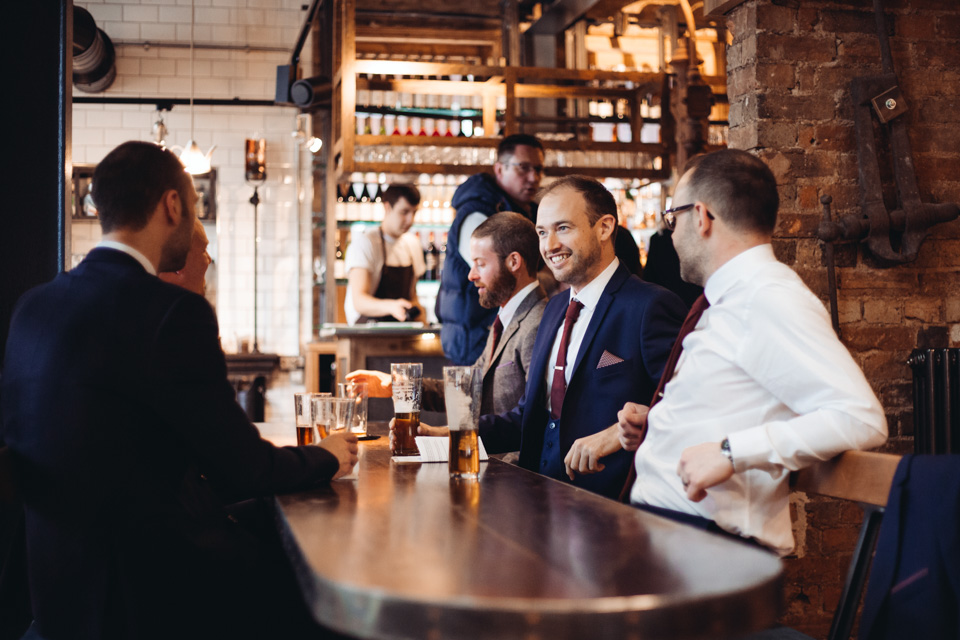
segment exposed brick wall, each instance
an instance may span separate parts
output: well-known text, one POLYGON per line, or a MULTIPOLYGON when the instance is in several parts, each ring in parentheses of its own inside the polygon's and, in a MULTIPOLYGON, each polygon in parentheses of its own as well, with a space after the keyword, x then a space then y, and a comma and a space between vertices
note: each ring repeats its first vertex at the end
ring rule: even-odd
MULTIPOLYGON (((728 53, 731 147, 753 150, 771 166, 780 184, 781 217, 775 238, 775 250, 827 304, 828 288, 822 248, 814 234, 822 215, 819 197, 833 196, 834 215, 859 214, 858 157, 849 84, 854 77, 881 73, 881 64, 871 0, 803 1, 798 8, 781 7, 768 0, 752 0, 730 12, 728 24, 734 39, 728 53)), ((911 372, 905 361, 913 347, 960 346, 960 220, 935 227, 914 263, 881 269, 860 246, 838 246, 838 306, 844 342, 859 362, 886 410, 891 436, 886 450, 903 453, 913 449, 911 372)), ((884 0, 895 69, 910 111, 906 115, 922 202, 960 202, 960 19, 960 4, 955 0, 884 0)), ((825 637, 842 585, 860 520, 859 509, 853 505, 795 495, 793 500, 799 544, 796 558, 787 559, 785 623, 817 637, 825 637)), ((897 206, 891 170, 883 169, 887 209, 897 206)))

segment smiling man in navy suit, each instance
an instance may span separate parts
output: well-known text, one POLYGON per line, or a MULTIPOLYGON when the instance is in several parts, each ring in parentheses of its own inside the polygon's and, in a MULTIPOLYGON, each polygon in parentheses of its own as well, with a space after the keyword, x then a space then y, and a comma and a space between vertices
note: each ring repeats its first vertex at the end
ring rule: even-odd
POLYGON ((536 223, 542 257, 558 281, 569 285, 569 290, 553 297, 545 309, 533 349, 533 355, 524 394, 516 408, 504 414, 481 416, 480 433, 489 452, 519 451, 520 466, 614 498, 619 494, 631 463, 631 455, 621 450, 614 424, 625 401, 649 403, 687 309, 673 293, 634 277, 615 257, 614 242, 618 227, 616 204, 611 194, 597 180, 571 175, 555 182, 542 192, 536 223), (581 464, 595 467, 603 456, 602 471, 591 476, 576 473, 581 464))
POLYGON ((350 471, 357 458, 356 436, 328 437, 321 446, 278 448, 263 440, 233 398, 212 308, 202 296, 156 278, 157 272, 182 269, 192 242, 197 194, 175 155, 151 143, 125 142, 98 164, 93 180, 104 240, 74 269, 22 296, 13 317, 7 345, 2 392, 2 437, 13 452, 24 502, 30 591, 34 618, 33 637, 89 639, 315 637, 320 630, 311 622, 269 525, 242 527, 237 509, 227 510, 227 503, 317 487, 350 471))

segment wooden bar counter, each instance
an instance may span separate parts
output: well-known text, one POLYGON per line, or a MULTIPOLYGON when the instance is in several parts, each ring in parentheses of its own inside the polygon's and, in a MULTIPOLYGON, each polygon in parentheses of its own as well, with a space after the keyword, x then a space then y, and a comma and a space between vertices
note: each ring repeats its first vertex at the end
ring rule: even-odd
POLYGON ((320 391, 318 366, 320 354, 335 354, 336 382, 343 382, 346 374, 353 370, 372 368, 371 359, 382 358, 396 362, 444 358, 439 336, 440 326, 426 326, 419 323, 374 323, 376 324, 350 326, 344 324, 324 325, 319 336, 326 341, 309 343, 306 350, 305 389, 309 392, 320 391))
POLYGON ((319 491, 277 497, 279 528, 310 610, 319 623, 360 638, 401 638, 435 640, 451 638, 550 640, 567 638, 680 639, 733 637, 773 625, 780 606, 780 559, 754 547, 678 524, 493 459, 481 465, 480 482, 450 482, 446 464, 399 464, 391 460, 386 437, 362 443, 359 480, 339 480, 319 491))

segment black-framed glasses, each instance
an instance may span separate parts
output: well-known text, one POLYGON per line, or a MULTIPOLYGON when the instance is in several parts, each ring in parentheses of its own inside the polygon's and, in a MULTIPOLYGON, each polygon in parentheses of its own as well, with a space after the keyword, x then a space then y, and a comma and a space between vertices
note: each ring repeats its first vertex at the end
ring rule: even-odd
POLYGON ((537 175, 543 175, 544 171, 544 167, 541 165, 536 165, 526 162, 508 162, 506 166, 514 167, 523 175, 533 172, 537 175))
MULTIPOLYGON (((675 230, 676 224, 676 215, 692 209, 697 205, 694 203, 684 205, 662 211, 661 216, 667 229, 671 231, 675 230)), ((707 210, 707 215, 709 219, 713 220, 714 216, 707 210)))

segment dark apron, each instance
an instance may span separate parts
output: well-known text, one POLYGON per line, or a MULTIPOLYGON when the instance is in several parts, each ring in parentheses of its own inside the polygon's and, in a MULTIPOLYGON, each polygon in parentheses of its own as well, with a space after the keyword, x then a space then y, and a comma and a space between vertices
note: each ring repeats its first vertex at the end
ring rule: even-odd
MULTIPOLYGON (((406 298, 410 291, 414 281, 414 270, 412 265, 403 267, 386 265, 387 255, 385 241, 381 228, 379 231, 384 259, 384 265, 382 269, 378 286, 372 297, 380 299, 389 299, 406 298), (398 291, 403 293, 398 295, 398 291)), ((397 322, 396 318, 391 315, 371 318, 363 315, 358 319, 357 324, 373 322, 397 322)))

